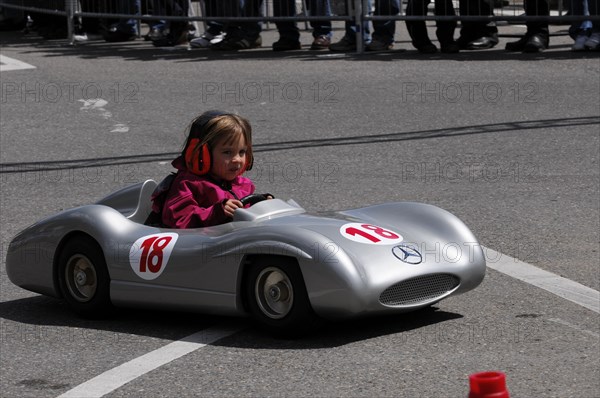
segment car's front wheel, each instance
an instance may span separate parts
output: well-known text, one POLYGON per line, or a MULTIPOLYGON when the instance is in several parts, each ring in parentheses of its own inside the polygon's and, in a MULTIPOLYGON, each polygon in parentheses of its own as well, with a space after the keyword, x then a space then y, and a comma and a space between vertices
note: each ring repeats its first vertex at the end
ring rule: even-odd
POLYGON ((318 319, 312 309, 301 272, 297 264, 291 259, 279 257, 266 257, 250 265, 246 281, 246 299, 250 310, 254 318, 263 329, 280 336, 287 337, 298 337, 311 331, 318 325, 318 319))
POLYGON ((111 306, 109 290, 110 286, 110 280, 104 256, 100 247, 92 238, 85 236, 77 236, 69 240, 64 246, 59 255, 58 262, 58 281, 61 292, 68 306, 78 314, 88 317, 104 316, 111 306))

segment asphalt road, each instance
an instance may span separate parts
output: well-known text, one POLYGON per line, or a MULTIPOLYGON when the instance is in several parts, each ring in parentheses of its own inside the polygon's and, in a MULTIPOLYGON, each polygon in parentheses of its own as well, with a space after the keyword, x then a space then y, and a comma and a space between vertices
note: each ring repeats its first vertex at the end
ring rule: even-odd
MULTIPOLYGON (((180 149, 186 124, 199 112, 215 108, 235 111, 249 118, 254 127, 256 166, 249 174, 260 190, 296 200, 311 212, 326 212, 391 201, 416 201, 434 204, 459 215, 486 247, 599 291, 599 263, 600 53, 572 54, 565 26, 554 26, 550 50, 538 55, 505 53, 502 46, 511 39, 504 35, 498 49, 426 57, 409 48, 404 25, 398 22, 396 52, 343 56, 304 50, 276 55, 268 47, 240 53, 213 53, 207 50, 157 49, 140 40, 123 44, 90 43, 73 48, 60 41, 44 42, 35 37, 2 32, 1 54, 32 65, 36 68, 1 72, 1 153, 0 390, 3 397, 56 397, 103 373, 200 331, 231 326, 236 332, 149 371, 107 394, 111 397, 141 396, 412 397, 465 397, 468 391, 468 374, 493 369, 505 372, 512 397, 599 397, 599 313, 490 268, 483 283, 474 291, 438 303, 433 311, 333 324, 303 340, 276 340, 252 328, 248 321, 195 314, 121 310, 109 319, 94 322, 71 315, 62 301, 33 294, 11 284, 4 269, 5 249, 13 236, 27 225, 62 209, 93 202, 118 188, 148 178, 160 179, 171 170, 169 162, 180 149)), ((524 32, 521 26, 501 26, 501 34, 512 35, 524 32)), ((263 34, 267 46, 276 38, 274 31, 263 34)), ((310 34, 303 32, 304 45, 310 45, 310 34)))

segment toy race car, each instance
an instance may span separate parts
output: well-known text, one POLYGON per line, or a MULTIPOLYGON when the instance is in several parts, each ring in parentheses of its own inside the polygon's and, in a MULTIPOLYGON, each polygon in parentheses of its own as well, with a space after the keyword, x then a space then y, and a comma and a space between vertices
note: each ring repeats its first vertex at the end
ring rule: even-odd
POLYGON ((469 229, 457 217, 435 206, 417 203, 389 203, 335 213, 328 217, 307 214, 296 202, 253 196, 243 201, 259 202, 236 211, 233 221, 222 225, 195 229, 167 229, 143 224, 151 211, 151 195, 157 185, 155 181, 149 180, 122 189, 93 204, 70 209, 45 219, 25 229, 12 240, 7 252, 6 269, 11 282, 25 289, 50 296, 63 297, 71 308, 80 314, 90 316, 105 313, 112 305, 184 310, 226 315, 251 315, 263 326, 274 332, 291 332, 303 330, 322 318, 332 320, 382 313, 400 313, 430 306, 449 296, 467 292, 480 284, 484 277, 486 266, 482 249, 469 229))

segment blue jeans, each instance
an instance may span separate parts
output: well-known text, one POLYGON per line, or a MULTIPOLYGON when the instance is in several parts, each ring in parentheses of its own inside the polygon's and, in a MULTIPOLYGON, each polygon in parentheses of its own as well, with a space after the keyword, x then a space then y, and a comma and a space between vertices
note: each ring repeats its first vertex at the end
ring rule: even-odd
MULTIPOLYGON (((380 41, 390 45, 394 40, 396 20, 381 20, 373 21, 373 30, 372 39, 380 41)), ((374 14, 375 16, 396 15, 400 13, 400 4, 399 0, 375 0, 375 9, 374 14)))
MULTIPOLYGON (((296 0, 274 0, 273 5, 274 17, 281 17, 296 16, 296 0)), ((290 21, 275 22, 281 38, 289 39, 294 41, 299 39, 300 35, 296 22, 290 21)), ((330 0, 309 0, 307 5, 312 16, 327 16, 331 15, 330 0)), ((330 20, 309 21, 313 30, 313 38, 324 35, 330 37, 332 33, 332 25, 330 20)))
MULTIPOLYGON (((594 26, 591 20, 586 20, 582 22, 575 22, 570 26, 569 31, 569 35, 574 39, 581 34, 589 34, 594 26)), ((570 9, 571 15, 576 16, 586 16, 590 15, 590 12, 588 4, 588 0, 572 0, 570 9)), ((592 7, 597 0, 591 0, 592 7)), ((596 30, 599 30, 600 26, 596 26, 596 30)), ((598 25, 598 22, 595 23, 598 25)))
MULTIPOLYGON (((377 20, 372 22, 373 26, 373 33, 372 38, 390 45, 394 40, 396 20, 377 20)), ((397 15, 400 11, 400 0, 369 0, 367 6, 370 11, 372 5, 372 1, 375 1, 375 10, 374 15, 378 16, 393 15, 397 15)), ((357 32, 357 27, 353 22, 347 21, 345 24, 345 37, 353 41, 357 32)), ((368 22, 364 22, 362 27, 363 39, 367 44, 370 40, 368 22)))
MULTIPOLYGON (((140 15, 141 5, 141 0, 117 0, 116 7, 116 12, 121 14, 140 15)), ((137 34, 137 19, 120 19, 116 26, 119 31, 130 34, 137 34)))
MULTIPOLYGON (((153 15, 178 16, 188 16, 188 4, 189 4, 187 0, 153 0, 153 15)), ((153 27, 163 27, 165 26, 187 24, 187 22, 177 21, 168 21, 163 20, 159 21, 153 21, 152 24, 153 27)))

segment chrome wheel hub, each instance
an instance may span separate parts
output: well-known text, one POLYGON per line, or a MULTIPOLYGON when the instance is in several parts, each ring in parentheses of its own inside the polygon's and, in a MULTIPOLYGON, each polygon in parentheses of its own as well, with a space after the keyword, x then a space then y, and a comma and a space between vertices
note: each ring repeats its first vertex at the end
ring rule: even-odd
POLYGON ((95 295, 97 288, 97 278, 95 269, 93 264, 84 254, 75 254, 68 261, 65 270, 65 281, 69 292, 74 299, 80 302, 86 302, 91 300, 95 295))
POLYGON ((288 276, 280 269, 274 267, 270 267, 263 270, 256 279, 255 290, 255 295, 258 306, 265 315, 273 319, 280 319, 286 316, 292 308, 293 304, 293 289, 292 284, 288 276))

